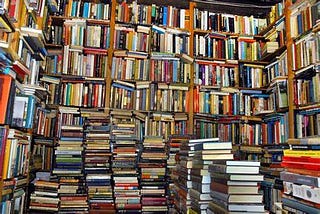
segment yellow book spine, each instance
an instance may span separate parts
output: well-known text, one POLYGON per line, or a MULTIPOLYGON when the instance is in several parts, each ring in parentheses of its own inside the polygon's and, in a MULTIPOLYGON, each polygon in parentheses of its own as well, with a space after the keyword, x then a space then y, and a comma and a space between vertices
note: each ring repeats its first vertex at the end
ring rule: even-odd
POLYGON ((284 156, 299 157, 305 156, 309 157, 318 158, 320 157, 320 151, 316 150, 293 150, 287 149, 282 152, 284 152, 284 156))
POLYGON ((3 174, 3 179, 7 179, 8 178, 8 174, 9 160, 10 156, 11 144, 12 143, 10 139, 8 139, 6 143, 5 153, 3 165, 3 169, 2 176, 3 174))

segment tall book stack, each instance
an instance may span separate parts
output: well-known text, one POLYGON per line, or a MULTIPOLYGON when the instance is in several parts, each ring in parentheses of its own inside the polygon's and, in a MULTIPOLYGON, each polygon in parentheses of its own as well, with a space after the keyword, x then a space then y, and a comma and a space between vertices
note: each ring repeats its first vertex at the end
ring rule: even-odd
POLYGON ((112 184, 111 183, 112 179, 111 162, 111 155, 112 157, 110 142, 110 117, 103 111, 90 110, 86 109, 81 109, 81 114, 84 119, 84 131, 85 135, 84 138, 85 149, 84 154, 84 169, 88 194, 89 210, 98 213, 115 213, 112 184))
POLYGON ((58 195, 59 183, 54 181, 50 181, 49 179, 43 180, 38 179, 34 183, 35 187, 35 191, 31 194, 30 199, 30 204, 29 209, 33 212, 46 213, 57 212, 59 209, 59 199, 58 195))
POLYGON ((141 193, 142 213, 167 213, 168 209, 167 205, 166 192, 167 187, 166 178, 166 164, 167 155, 165 149, 165 144, 163 138, 160 136, 144 136, 143 147, 139 163, 139 167, 141 171, 140 188, 141 186, 141 193))
POLYGON ((182 142, 180 146, 180 150, 177 154, 177 170, 178 176, 174 183, 176 187, 175 194, 175 204, 176 208, 179 213, 187 213, 187 210, 192 207, 191 206, 191 200, 190 196, 189 191, 192 187, 191 174, 192 162, 195 150, 194 148, 195 144, 196 143, 189 140, 187 140, 182 142))
POLYGON ((118 112, 114 111, 110 113, 112 114, 111 120, 112 124, 111 133, 113 152, 112 165, 114 188, 115 205, 116 207, 117 213, 137 213, 141 211, 141 205, 139 183, 138 178, 139 176, 137 164, 138 152, 137 138, 135 132, 135 121, 132 116, 132 112, 124 111, 120 111, 118 112))
POLYGON ((296 213, 319 213, 320 201, 319 192, 320 194, 320 174, 319 172, 320 168, 319 164, 320 158, 319 143, 316 143, 312 145, 303 144, 297 145, 290 145, 291 149, 284 150, 284 155, 282 163, 286 170, 281 172, 280 175, 281 180, 283 180, 284 192, 282 196, 282 201, 283 209, 296 213))
POLYGON ((83 162, 82 158, 83 154, 83 119, 78 108, 66 107, 59 107, 58 132, 59 140, 55 148, 55 165, 53 173, 59 177, 59 182, 60 186, 58 191, 60 200, 59 212, 66 213, 83 212, 88 210, 87 197, 85 184, 85 180, 83 176, 83 162))
POLYGON ((169 212, 175 210, 175 196, 177 192, 177 188, 176 187, 175 182, 177 182, 179 177, 179 173, 177 169, 177 167, 178 159, 177 161, 179 150, 180 152, 180 145, 184 142, 189 140, 193 136, 189 135, 171 135, 169 138, 168 145, 169 149, 168 154, 169 152, 167 163, 167 174, 168 192, 168 202, 169 212))
POLYGON ((208 171, 208 167, 213 161, 220 160, 233 160, 233 154, 231 153, 232 147, 232 142, 220 142, 218 138, 208 138, 206 139, 195 139, 189 141, 197 144, 194 147, 194 156, 192 161, 191 178, 192 184, 192 188, 190 189, 191 205, 192 210, 198 213, 206 213, 208 205, 211 200, 210 193, 210 186, 211 180, 210 175, 208 171))
POLYGON ((259 193, 259 182, 263 181, 263 176, 259 174, 260 162, 250 161, 223 161, 219 163, 214 163, 209 165, 209 171, 211 176, 210 193, 212 200, 208 206, 208 213, 229 213, 233 212, 242 213, 246 212, 261 213, 265 213, 264 206, 262 202, 263 198, 263 195, 259 193))

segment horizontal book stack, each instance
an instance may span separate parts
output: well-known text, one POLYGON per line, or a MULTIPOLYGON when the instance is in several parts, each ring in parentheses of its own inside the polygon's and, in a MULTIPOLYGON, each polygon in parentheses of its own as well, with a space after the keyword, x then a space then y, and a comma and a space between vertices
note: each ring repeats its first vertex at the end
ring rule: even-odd
POLYGON ((208 138, 206 139, 199 139, 189 140, 189 142, 195 143, 194 150, 195 150, 194 155, 192 162, 191 177, 192 184, 192 188, 190 189, 191 205, 192 210, 198 213, 206 213, 208 205, 211 200, 210 193, 210 185, 211 181, 210 174, 208 170, 208 166, 214 161, 221 160, 233 160, 233 154, 231 153, 232 147, 232 142, 223 142, 219 141, 219 138, 208 138))
POLYGON ((193 165, 192 161, 194 156, 195 150, 195 142, 190 141, 190 139, 186 139, 186 140, 181 142, 180 146, 180 150, 177 154, 177 164, 176 169, 177 173, 177 177, 174 182, 176 188, 175 191, 175 206, 178 212, 181 213, 187 213, 188 209, 192 207, 191 206, 190 189, 192 188, 191 173, 191 169, 193 165))
POLYGON ((320 158, 319 143, 315 142, 315 144, 310 144, 290 145, 291 149, 284 150, 284 155, 283 160, 281 164, 287 169, 280 173, 280 177, 283 181, 284 189, 284 193, 282 196, 282 201, 283 209, 293 212, 315 213, 319 213, 320 204, 320 200, 319 196, 320 190, 319 180, 320 174, 319 172, 320 168, 319 164, 320 158))
POLYGON ((112 162, 112 170, 113 174, 114 190, 115 206, 118 213, 139 213, 141 209, 140 191, 138 178, 139 176, 137 164, 138 152, 137 138, 135 134, 135 121, 132 117, 132 112, 115 112, 115 111, 110 113, 112 114, 111 120, 112 124, 111 133, 113 153, 112 162))
POLYGON ((59 107, 58 126, 59 140, 55 148, 55 166, 53 172, 53 174, 58 176, 60 185, 58 190, 60 201, 59 212, 63 213, 84 212, 88 210, 87 198, 84 174, 83 173, 83 119, 78 108, 63 107, 59 107))
POLYGON ((167 174, 168 192, 168 199, 169 213, 171 210, 175 210, 175 194, 177 190, 176 185, 175 187, 175 182, 177 182, 179 175, 177 168, 178 159, 177 155, 179 152, 181 143, 193 137, 190 135, 171 135, 170 137, 169 135, 168 148, 169 146, 167 165, 167 174))
POLYGON ((222 162, 209 165, 209 171, 211 176, 210 193, 212 200, 208 206, 208 213, 244 213, 248 212, 259 213, 265 213, 263 202, 263 195, 259 193, 259 182, 263 181, 263 176, 259 174, 260 162, 250 161, 222 161, 222 162))
POLYGON ((84 154, 84 170, 86 178, 86 183, 88 194, 88 199, 90 211, 97 213, 114 213, 115 211, 114 207, 113 190, 111 183, 112 179, 111 164, 111 155, 112 157, 110 142, 110 117, 103 112, 105 111, 98 111, 94 110, 82 109, 80 114, 85 118, 84 123, 84 134, 85 132, 84 140, 85 147, 84 154))
POLYGON ((58 195, 59 183, 55 181, 50 181, 50 179, 46 179, 48 180, 37 180, 34 182, 35 190, 32 194, 31 192, 30 200, 30 204, 29 209, 33 212, 46 213, 57 212, 59 209, 59 203, 60 201, 58 195))
POLYGON ((168 209, 167 204, 166 191, 167 187, 166 178, 166 173, 167 155, 165 149, 165 144, 163 138, 160 136, 145 136, 143 142, 143 146, 139 163, 139 167, 141 171, 140 185, 141 193, 142 213, 167 213, 168 209))

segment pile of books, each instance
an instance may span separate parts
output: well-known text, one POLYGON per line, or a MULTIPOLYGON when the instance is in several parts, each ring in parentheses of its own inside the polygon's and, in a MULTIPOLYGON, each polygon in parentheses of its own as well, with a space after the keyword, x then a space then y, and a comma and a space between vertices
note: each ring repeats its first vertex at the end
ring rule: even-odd
POLYGON ((179 174, 179 173, 177 169, 177 154, 179 153, 182 142, 187 141, 193 137, 190 135, 170 135, 169 138, 168 145, 169 149, 168 150, 169 154, 167 162, 167 173, 168 193, 168 202, 169 212, 173 212, 176 210, 175 205, 175 195, 177 195, 177 188, 174 182, 178 180, 179 174))
POLYGON ((112 123, 111 134, 113 150, 112 167, 113 174, 114 188, 115 205, 118 213, 125 212, 137 213, 141 211, 141 205, 139 183, 138 178, 139 176, 137 162, 138 155, 138 151, 137 138, 135 134, 135 122, 130 115, 113 114, 111 120, 112 123))
POLYGON ((59 107, 59 117, 58 126, 59 140, 55 148, 55 167, 53 171, 53 174, 58 176, 60 185, 58 190, 60 201, 59 212, 64 213, 68 213, 83 212, 88 210, 87 195, 83 170, 83 119, 78 108, 64 107, 59 107))
POLYGON ((210 192, 210 188, 211 180, 210 175, 208 171, 208 167, 213 161, 222 160, 233 160, 233 154, 231 153, 232 147, 232 142, 220 142, 218 138, 207 138, 205 139, 198 139, 190 140, 189 142, 195 143, 194 150, 195 150, 194 155, 192 162, 191 177, 192 184, 192 188, 190 189, 191 205, 192 210, 198 213, 203 213, 205 214, 209 203, 211 201, 210 192))
POLYGON ((191 201, 189 191, 192 187, 191 174, 190 176, 192 165, 192 161, 194 154, 194 148, 195 144, 194 142, 190 142, 190 140, 188 140, 181 142, 180 149, 180 150, 177 154, 176 161, 177 159, 177 165, 176 169, 178 174, 177 178, 174 182, 176 188, 175 193, 175 205, 177 212, 182 213, 187 213, 188 209, 191 208, 191 201))
POLYGON ((320 201, 320 164, 319 166, 320 158, 320 143, 310 144, 290 145, 291 149, 284 150, 284 155, 283 159, 282 164, 286 169, 286 171, 281 171, 280 176, 281 180, 283 180, 284 192, 282 196, 282 204, 284 209, 296 213, 319 213, 320 201))
POLYGON ((225 161, 218 163, 209 164, 209 171, 211 176, 210 193, 212 201, 209 203, 207 213, 225 213, 234 212, 243 213, 248 212, 261 213, 265 213, 263 202, 263 195, 259 193, 259 182, 263 181, 263 176, 259 174, 260 162, 250 161, 225 161))
POLYGON ((47 212, 57 212, 59 209, 59 201, 58 193, 59 183, 54 181, 50 181, 50 173, 45 173, 48 174, 45 178, 43 177, 38 177, 39 173, 37 173, 35 181, 33 183, 35 188, 33 192, 30 197, 30 202, 29 209, 33 212, 38 212, 42 213, 47 212))
POLYGON ((108 213, 114 213, 114 206, 113 191, 111 183, 111 155, 112 155, 110 147, 110 117, 102 111, 92 111, 84 110, 80 112, 85 119, 84 124, 85 141, 84 142, 85 146, 84 157, 84 168, 86 179, 86 183, 88 194, 88 199, 90 211, 108 213))
POLYGON ((168 207, 167 208, 166 189, 167 184, 166 181, 166 163, 167 155, 165 149, 165 144, 161 136, 144 136, 143 147, 139 163, 139 167, 141 170, 141 179, 140 181, 141 193, 142 211, 147 213, 152 212, 163 213, 167 213, 168 207))

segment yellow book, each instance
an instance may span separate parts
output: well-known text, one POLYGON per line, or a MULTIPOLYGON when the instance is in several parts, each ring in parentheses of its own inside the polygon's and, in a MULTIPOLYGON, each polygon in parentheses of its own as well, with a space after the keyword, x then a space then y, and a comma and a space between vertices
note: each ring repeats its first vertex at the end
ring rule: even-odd
POLYGON ((2 174, 3 179, 7 179, 8 177, 8 171, 9 163, 10 153, 12 140, 8 139, 7 139, 5 151, 5 154, 3 164, 3 170, 2 174))
POLYGON ((190 208, 187 210, 187 214, 196 214, 198 213, 190 208))
POLYGON ((287 149, 282 152, 284 152, 284 156, 298 157, 305 156, 309 157, 318 158, 320 157, 320 151, 318 150, 293 150, 287 149))

